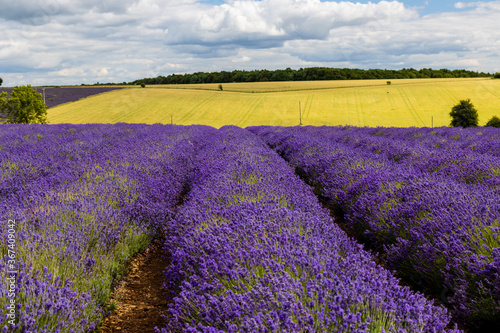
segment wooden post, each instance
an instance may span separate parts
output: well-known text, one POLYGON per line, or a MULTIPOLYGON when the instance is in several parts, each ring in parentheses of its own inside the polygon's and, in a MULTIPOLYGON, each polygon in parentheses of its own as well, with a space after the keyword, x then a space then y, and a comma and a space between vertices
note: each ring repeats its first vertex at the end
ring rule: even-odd
POLYGON ((301 103, 299 100, 299 125, 302 125, 301 116, 301 103))

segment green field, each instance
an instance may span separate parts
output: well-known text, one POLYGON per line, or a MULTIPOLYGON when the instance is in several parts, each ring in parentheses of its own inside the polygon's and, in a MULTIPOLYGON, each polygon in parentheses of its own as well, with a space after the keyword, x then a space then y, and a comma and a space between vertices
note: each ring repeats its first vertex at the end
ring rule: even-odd
POLYGON ((483 125, 494 115, 500 116, 500 81, 487 78, 471 79, 433 79, 391 80, 391 85, 386 84, 387 80, 320 81, 296 82, 234 83, 222 84, 224 91, 218 91, 219 84, 173 85, 148 86, 144 88, 130 88, 106 93, 49 109, 48 116, 49 123, 115 123, 119 122, 138 123, 171 123, 184 125, 203 124, 218 127, 229 124, 245 127, 255 125, 276 125, 289 126, 298 125, 300 113, 303 125, 334 125, 415 127, 433 126, 448 126, 451 119, 449 115, 452 106, 469 97, 479 112, 479 124, 483 125))

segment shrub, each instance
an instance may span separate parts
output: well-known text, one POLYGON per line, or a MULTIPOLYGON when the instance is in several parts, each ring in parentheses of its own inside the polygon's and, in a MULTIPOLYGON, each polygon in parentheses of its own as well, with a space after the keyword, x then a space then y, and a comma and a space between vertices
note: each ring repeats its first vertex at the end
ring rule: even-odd
POLYGON ((500 118, 496 117, 498 116, 494 116, 487 122, 486 126, 491 127, 493 127, 500 128, 500 118))
POLYGON ((469 99, 465 100, 461 100, 459 104, 455 105, 450 113, 451 118, 452 116, 451 126, 456 127, 474 127, 478 126, 478 113, 469 99))
POLYGON ((5 92, 0 94, 0 114, 3 114, 6 118, 6 123, 23 123, 27 124, 36 123, 47 123, 47 108, 43 100, 42 95, 29 85, 25 86, 15 87, 11 94, 10 98, 7 99, 7 95, 5 92))
POLYGON ((500 77, 500 72, 499 72, 495 74, 494 77, 495 79, 499 79, 500 77))

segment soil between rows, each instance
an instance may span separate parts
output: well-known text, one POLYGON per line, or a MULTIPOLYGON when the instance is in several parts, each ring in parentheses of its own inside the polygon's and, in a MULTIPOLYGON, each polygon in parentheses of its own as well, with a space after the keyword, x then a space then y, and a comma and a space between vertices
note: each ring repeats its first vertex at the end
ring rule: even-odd
POLYGON ((130 262, 130 272, 118 286, 113 291, 111 299, 116 305, 116 310, 104 319, 101 329, 102 333, 124 332, 129 333, 144 333, 155 332, 155 327, 161 328, 166 326, 165 320, 161 315, 168 315, 167 311, 169 302, 165 296, 166 290, 164 287, 165 277, 163 273, 166 267, 171 263, 162 250, 162 245, 164 241, 164 235, 161 235, 142 253, 137 254, 130 262))

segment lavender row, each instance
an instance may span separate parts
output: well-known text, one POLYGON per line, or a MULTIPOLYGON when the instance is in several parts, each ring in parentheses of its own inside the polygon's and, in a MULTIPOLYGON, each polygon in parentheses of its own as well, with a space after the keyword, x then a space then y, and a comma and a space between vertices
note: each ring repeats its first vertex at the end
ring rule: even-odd
POLYGON ((412 143, 422 145, 426 147, 446 149, 453 149, 470 150, 479 153, 488 154, 496 156, 500 156, 500 133, 498 129, 489 127, 473 128, 451 128, 443 127, 441 128, 431 128, 413 129, 413 131, 403 130, 395 128, 383 128, 381 135, 386 137, 406 140, 412 143))
MULTIPOLYGON (((398 163, 361 148, 357 149, 343 143, 327 140, 321 135, 312 135, 313 130, 300 128, 280 128, 259 127, 249 129, 257 133, 295 167, 330 205, 344 216, 348 227, 361 239, 377 247, 383 247, 387 254, 387 265, 408 281, 441 296, 450 307, 457 320, 465 322, 475 322, 477 326, 484 322, 498 321, 500 316, 500 240, 499 236, 500 206, 498 190, 491 190, 488 186, 479 184, 469 185, 438 175, 420 171, 410 166, 398 163)), ((339 127, 329 131, 343 131, 339 127)))
POLYGON ((122 273, 124 263, 137 252, 145 248, 165 221, 171 218, 172 212, 187 181, 195 150, 192 138, 211 130, 203 127, 152 126, 119 124, 115 125, 2 125, 0 132, 0 215, 2 219, 0 277, 0 327, 7 332, 87 332, 97 327, 105 311, 113 281, 122 273), (7 274, 12 268, 7 265, 8 242, 5 226, 8 219, 16 221, 16 269, 15 290, 16 312, 15 325, 9 322, 12 318, 8 313, 7 274))
POLYGON ((500 134, 498 129, 489 127, 473 128, 452 128, 448 127, 432 128, 367 128, 343 127, 342 130, 348 130, 350 135, 344 138, 352 142, 359 135, 363 137, 368 136, 389 139, 389 141, 402 143, 411 147, 442 151, 447 150, 457 150, 495 156, 500 156, 500 134))
MULTIPOLYGON (((119 89, 123 89, 116 87, 66 87, 62 88, 58 87, 52 87, 44 88, 36 87, 37 92, 45 95, 45 101, 48 109, 62 104, 76 101, 90 96, 119 89)), ((10 95, 13 89, 14 88, 0 88, 0 93, 5 91, 10 95)))
MULTIPOLYGON (((384 128, 371 129, 355 128, 338 128, 334 129, 326 127, 320 128, 309 127, 302 130, 310 135, 321 137, 334 142, 342 143, 354 149, 366 151, 366 153, 372 153, 374 159, 390 160, 409 168, 413 168, 420 171, 444 176, 466 184, 485 184, 491 189, 496 189, 500 187, 500 156, 467 148, 472 142, 462 130, 454 129, 458 139, 446 139, 454 142, 446 148, 422 144, 427 137, 434 137, 432 132, 416 137, 416 133, 422 133, 425 129, 415 133, 415 130, 384 128), (405 135, 407 131, 412 133, 412 140, 405 135)), ((492 147, 495 143, 499 148, 500 140, 491 138, 495 132, 490 128, 490 139, 483 140, 484 146, 492 147)), ((478 136, 475 132, 468 131, 470 135, 478 136)))
POLYGON ((168 327, 157 331, 214 332, 410 332, 445 332, 450 319, 445 309, 433 305, 420 294, 411 292, 407 287, 401 287, 391 273, 375 264, 372 256, 363 250, 361 246, 347 236, 320 205, 310 188, 297 177, 287 163, 249 132, 235 127, 224 127, 215 134, 205 137, 204 145, 196 157, 190 192, 175 219, 168 223, 168 238, 165 244, 165 251, 172 252, 172 263, 165 272, 174 301, 171 306, 168 327))

